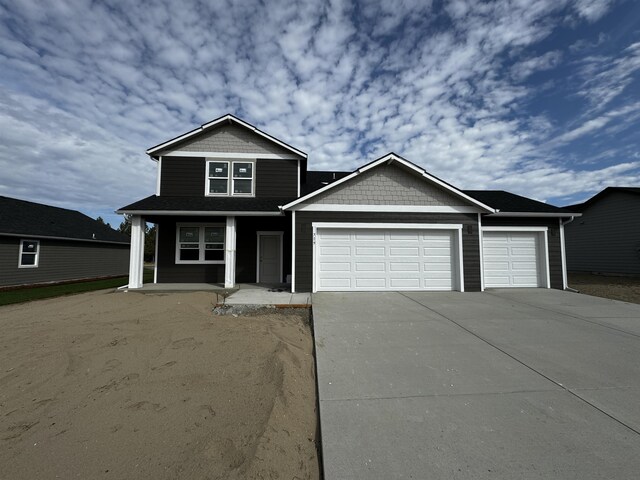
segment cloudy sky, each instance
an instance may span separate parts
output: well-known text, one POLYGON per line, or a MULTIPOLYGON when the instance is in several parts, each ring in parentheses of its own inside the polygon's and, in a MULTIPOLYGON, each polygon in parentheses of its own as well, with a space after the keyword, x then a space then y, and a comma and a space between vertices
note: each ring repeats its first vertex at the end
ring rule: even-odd
POLYGON ((350 170, 392 150, 461 188, 503 189, 560 205, 583 200, 608 185, 640 185, 640 2, 633 0, 498 0, 489 2, 408 0, 355 2, 275 0, 249 1, 62 1, 0 0, 0 194, 81 210, 93 217, 101 215, 117 226, 119 219, 112 210, 155 192, 155 164, 143 153, 147 148, 230 112, 309 154, 309 169, 350 170))

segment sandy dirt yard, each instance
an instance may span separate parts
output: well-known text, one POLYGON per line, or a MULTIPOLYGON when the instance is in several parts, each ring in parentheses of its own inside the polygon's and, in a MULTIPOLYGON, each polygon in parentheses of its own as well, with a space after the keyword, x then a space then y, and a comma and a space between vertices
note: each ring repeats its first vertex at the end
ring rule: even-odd
POLYGON ((618 276, 610 276, 581 273, 570 273, 568 275, 569 286, 585 294, 634 303, 640 303, 640 278, 636 277, 618 276))
POLYGON ((205 293, 154 295, 102 291, 0 308, 0 479, 82 478, 145 479, 317 479, 319 475, 316 447, 316 405, 312 340, 306 314, 277 313, 248 317, 216 316, 211 313, 216 295, 205 293))

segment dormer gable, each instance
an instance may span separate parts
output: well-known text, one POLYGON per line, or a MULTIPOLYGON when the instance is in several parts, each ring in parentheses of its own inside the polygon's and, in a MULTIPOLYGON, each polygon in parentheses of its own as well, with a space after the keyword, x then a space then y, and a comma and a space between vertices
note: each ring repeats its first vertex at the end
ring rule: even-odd
POLYGON ((264 132, 252 125, 230 114, 229 114, 202 125, 198 128, 150 148, 145 152, 155 160, 162 156, 203 156, 210 153, 231 154, 256 154, 262 158, 306 160, 307 154, 264 132))

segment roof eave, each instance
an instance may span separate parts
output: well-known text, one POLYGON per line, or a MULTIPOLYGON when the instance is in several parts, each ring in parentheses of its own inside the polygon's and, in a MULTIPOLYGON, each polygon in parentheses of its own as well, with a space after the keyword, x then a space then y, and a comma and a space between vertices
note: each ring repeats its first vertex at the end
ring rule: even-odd
POLYGON ((117 214, 140 215, 144 215, 148 216, 152 215, 159 216, 239 216, 281 216, 285 213, 281 211, 211 211, 213 210, 201 211, 175 210, 147 210, 122 209, 114 211, 117 214))
POLYGON ((495 217, 561 217, 559 218, 568 217, 579 217, 583 215, 581 213, 565 212, 506 212, 498 211, 488 216, 495 217))

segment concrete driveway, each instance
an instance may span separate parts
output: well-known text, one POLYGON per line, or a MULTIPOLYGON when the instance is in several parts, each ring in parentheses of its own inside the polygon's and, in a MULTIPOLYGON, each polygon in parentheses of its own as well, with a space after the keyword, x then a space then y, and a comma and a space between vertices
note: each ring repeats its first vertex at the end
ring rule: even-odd
POLYGON ((560 478, 565 479, 637 478, 640 467, 640 306, 555 290, 520 289, 473 293, 322 293, 313 295, 323 460, 326 479, 393 479, 397 478, 496 479, 560 478))

